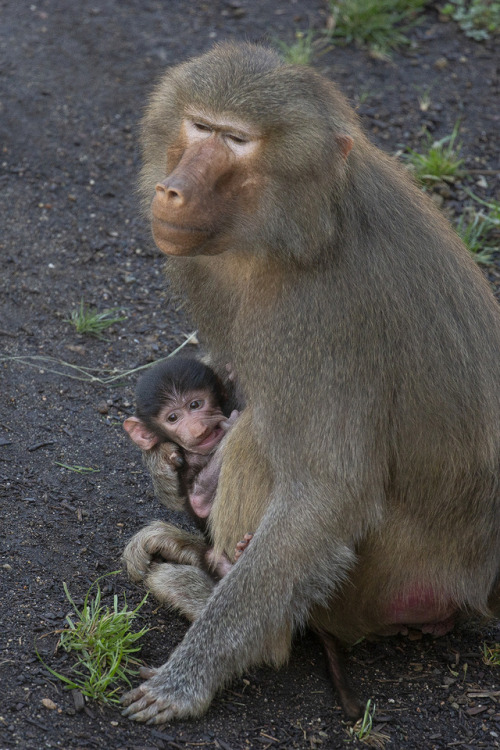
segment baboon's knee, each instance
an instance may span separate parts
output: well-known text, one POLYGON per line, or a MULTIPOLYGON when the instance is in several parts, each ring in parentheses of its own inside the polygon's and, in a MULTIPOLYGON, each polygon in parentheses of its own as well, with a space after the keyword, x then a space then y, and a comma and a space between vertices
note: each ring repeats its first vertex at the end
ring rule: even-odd
POLYGON ((126 546, 121 559, 126 566, 129 577, 135 581, 141 581, 147 576, 154 558, 158 556, 169 562, 175 562, 185 565, 206 566, 205 557, 208 547, 200 535, 191 533, 178 528, 171 524, 159 521, 154 521, 135 534, 126 546))

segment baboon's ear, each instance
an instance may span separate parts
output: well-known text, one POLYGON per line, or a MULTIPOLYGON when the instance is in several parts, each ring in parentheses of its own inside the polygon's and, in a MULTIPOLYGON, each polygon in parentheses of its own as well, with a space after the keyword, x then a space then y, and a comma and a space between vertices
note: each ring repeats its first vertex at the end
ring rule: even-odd
POLYGON ((147 428, 139 418, 133 416, 126 419, 123 424, 124 429, 135 444, 143 450, 150 450, 154 445, 158 443, 159 438, 147 428))
POLYGON ((343 158, 346 160, 353 146, 354 142, 353 138, 346 134, 344 135, 336 135, 335 139, 343 158))

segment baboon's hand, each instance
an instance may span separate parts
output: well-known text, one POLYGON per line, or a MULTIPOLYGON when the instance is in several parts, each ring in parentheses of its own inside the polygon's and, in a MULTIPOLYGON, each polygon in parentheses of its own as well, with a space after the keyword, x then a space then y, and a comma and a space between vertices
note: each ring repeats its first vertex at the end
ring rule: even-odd
POLYGON ((170 672, 168 663, 157 669, 141 668, 140 676, 147 679, 140 686, 126 693, 121 700, 122 705, 126 706, 123 715, 140 722, 145 722, 149 724, 162 724, 175 718, 194 717, 201 715, 206 709, 212 697, 207 695, 206 699, 200 698, 199 691, 191 692, 182 687, 179 678, 170 672))
POLYGON ((185 464, 185 460, 181 451, 175 443, 170 442, 166 442, 158 447, 158 452, 161 459, 167 463, 172 469, 177 470, 183 468, 185 464))
POLYGON ((224 431, 225 433, 229 432, 236 422, 240 415, 240 412, 236 410, 233 410, 228 418, 225 419, 220 422, 220 426, 224 431))

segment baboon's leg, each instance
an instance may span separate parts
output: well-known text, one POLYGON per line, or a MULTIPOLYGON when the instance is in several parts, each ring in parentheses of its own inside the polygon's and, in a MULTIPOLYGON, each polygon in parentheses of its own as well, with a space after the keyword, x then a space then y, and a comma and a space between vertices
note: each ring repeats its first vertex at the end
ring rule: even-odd
POLYGON ((174 562, 184 565, 207 567, 206 556, 209 548, 201 535, 187 532, 170 524, 159 521, 155 521, 136 533, 128 543, 123 553, 122 558, 130 578, 135 581, 141 581, 149 575, 152 562, 157 555, 169 562, 174 562))
POLYGON ((492 613, 495 618, 500 618, 500 579, 499 579, 490 596, 488 602, 488 606, 492 613))
POLYGON ((347 678, 344 671, 342 648, 337 638, 324 630, 317 628, 312 629, 318 636, 325 650, 329 672, 334 686, 336 690, 342 707, 347 717, 352 720, 357 720, 363 715, 363 706, 356 695, 347 678))
POLYGON ((157 564, 153 563, 150 567, 150 572, 146 577, 144 581, 146 587, 158 601, 178 611, 190 621, 196 620, 204 607, 216 584, 215 580, 202 569, 189 565, 170 564, 164 563, 157 564))

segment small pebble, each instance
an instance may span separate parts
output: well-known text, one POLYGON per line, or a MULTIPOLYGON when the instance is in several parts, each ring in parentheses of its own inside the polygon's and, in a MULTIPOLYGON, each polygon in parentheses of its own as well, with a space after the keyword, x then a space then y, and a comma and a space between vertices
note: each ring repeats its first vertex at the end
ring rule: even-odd
POLYGON ((53 710, 57 709, 57 704, 52 701, 51 699, 47 698, 43 698, 41 701, 44 707, 50 710, 53 710))
POLYGON ((441 70, 448 66, 449 62, 446 58, 442 57, 435 61, 434 66, 437 70, 441 70))
POLYGON ((82 711, 85 707, 85 700, 83 694, 78 689, 72 689, 71 694, 73 699, 75 710, 78 712, 82 711))

